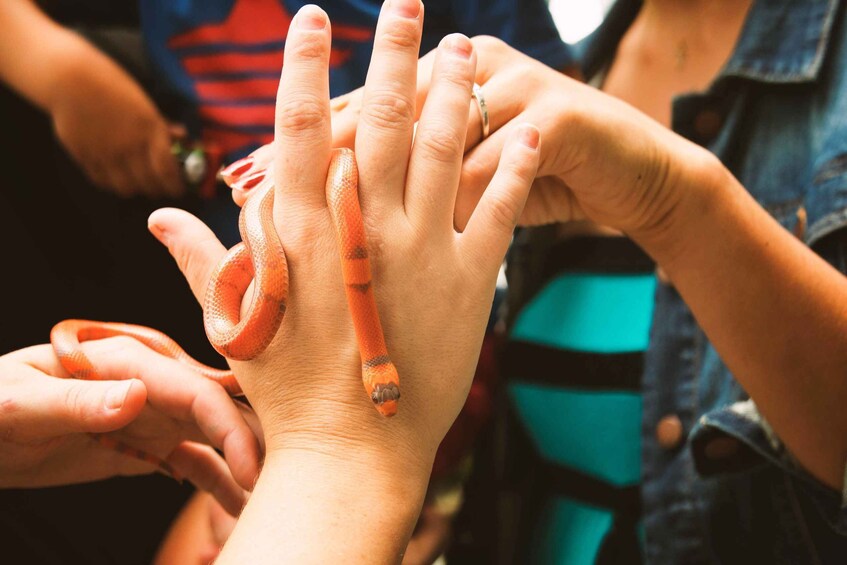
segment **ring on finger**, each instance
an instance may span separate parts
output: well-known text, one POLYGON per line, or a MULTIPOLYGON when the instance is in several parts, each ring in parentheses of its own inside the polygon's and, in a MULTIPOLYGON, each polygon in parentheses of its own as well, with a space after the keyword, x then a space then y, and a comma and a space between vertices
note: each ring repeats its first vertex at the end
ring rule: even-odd
POLYGON ((475 100, 479 110, 481 118, 482 134, 482 139, 488 138, 490 131, 489 115, 486 101, 480 85, 474 82, 472 92, 472 98, 475 100))

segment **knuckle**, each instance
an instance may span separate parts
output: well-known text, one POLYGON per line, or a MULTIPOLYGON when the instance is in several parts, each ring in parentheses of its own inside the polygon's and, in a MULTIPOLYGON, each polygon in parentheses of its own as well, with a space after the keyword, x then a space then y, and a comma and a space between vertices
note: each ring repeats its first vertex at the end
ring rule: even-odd
POLYGON ((452 59, 441 66, 436 79, 445 86, 458 90, 462 93, 463 99, 466 97, 469 103, 471 95, 471 90, 473 83, 473 76, 472 67, 464 62, 452 59))
POLYGON ((508 184, 515 185, 519 185, 528 184, 531 180, 532 175, 533 163, 529 155, 517 154, 511 154, 508 159, 503 162, 502 169, 505 176, 505 180, 508 184))
POLYGON ((360 120, 370 126, 382 129, 406 128, 413 122, 415 110, 413 101, 406 97, 393 93, 383 92, 370 95, 361 111, 360 120))
POLYGON ((65 392, 65 398, 64 400, 65 406, 72 418, 82 421, 88 415, 87 389, 79 382, 75 382, 72 386, 68 387, 65 392))
POLYGON ((277 130, 280 135, 298 138, 313 136, 321 132, 323 126, 328 123, 328 108, 315 97, 301 97, 283 101, 278 105, 276 121, 277 130))
POLYGON ((506 231, 511 231, 515 226, 519 218, 519 207, 514 198, 507 195, 494 199, 488 203, 488 214, 496 226, 506 231))
POLYGON ((21 406, 15 399, 10 396, 2 396, 0 399, 0 421, 4 421, 8 418, 14 417, 20 410, 21 406))
POLYGON ((285 55, 286 61, 299 60, 313 60, 327 57, 329 44, 323 34, 303 34, 298 37, 296 42, 292 40, 286 44, 286 51, 285 55))
POLYGON ((389 49, 403 51, 413 50, 417 56, 418 46, 419 24, 415 21, 397 18, 380 34, 379 41, 389 49))
POLYGON ((464 144, 464 138, 459 136, 456 132, 448 130, 449 128, 437 126, 425 132, 421 132, 415 142, 416 145, 422 148, 426 155, 437 162, 446 163, 451 163, 458 160, 461 157, 464 144))

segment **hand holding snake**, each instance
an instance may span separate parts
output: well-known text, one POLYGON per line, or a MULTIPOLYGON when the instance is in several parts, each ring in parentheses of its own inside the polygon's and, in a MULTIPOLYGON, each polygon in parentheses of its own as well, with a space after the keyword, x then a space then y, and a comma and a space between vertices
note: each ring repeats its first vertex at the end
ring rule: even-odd
MULTIPOLYGON (((461 408, 470 383, 497 273, 537 163, 538 131, 530 126, 517 127, 505 149, 502 166, 464 234, 453 230, 452 208, 458 183, 476 57, 467 38, 452 35, 443 41, 434 66, 431 92, 422 111, 413 146, 416 45, 420 37, 421 17, 409 18, 389 11, 380 19, 356 142, 361 210, 366 239, 339 243, 332 201, 327 198, 327 177, 341 155, 332 153, 328 88, 329 26, 298 14, 289 33, 278 100, 274 166, 265 183, 249 199, 271 217, 282 248, 289 277, 283 321, 267 343, 263 338, 252 360, 229 362, 262 423, 267 449, 264 469, 291 464, 303 456, 323 459, 322 473, 335 468, 348 480, 366 481, 371 492, 379 486, 379 469, 399 470, 411 481, 426 480, 437 445, 461 408), (377 381, 370 397, 360 390, 363 365, 383 366, 380 349, 362 351, 356 337, 357 306, 348 304, 348 293, 368 284, 367 273, 348 261, 360 261, 366 251, 374 281, 369 287, 380 313, 388 353, 404 378, 402 406, 393 419, 384 419, 372 408, 377 381), (410 35, 407 43, 394 42, 397 33, 410 35)), ((218 268, 245 252, 227 252, 205 226, 186 212, 164 208, 149 218, 150 230, 168 247, 201 302, 214 289, 218 268)), ((244 306, 235 297, 225 308, 221 333, 251 317, 251 305, 262 288, 244 288, 244 281, 254 277, 247 266, 247 275, 233 285, 232 296, 247 295, 244 306)), ((252 310, 283 310, 277 293, 259 297, 252 310)), ((396 397, 390 377, 382 405, 390 408, 396 397)), ((278 469, 271 476, 287 475, 278 469)))

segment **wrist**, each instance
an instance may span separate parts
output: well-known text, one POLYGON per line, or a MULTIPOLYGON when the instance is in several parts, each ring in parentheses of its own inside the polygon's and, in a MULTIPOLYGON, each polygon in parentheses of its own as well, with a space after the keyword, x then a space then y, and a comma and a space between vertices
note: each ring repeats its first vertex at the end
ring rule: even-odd
POLYGON ((337 449, 316 450, 290 447, 269 452, 255 489, 220 557, 219 563, 263 563, 267 562, 316 563, 336 562, 369 563, 400 562, 422 507, 428 473, 407 473, 393 461, 376 458, 375 454, 337 449))
POLYGON ((666 271, 697 242, 702 233, 698 226, 714 211, 733 179, 732 175, 713 154, 697 146, 691 146, 685 155, 678 156, 674 161, 679 164, 677 168, 667 174, 663 190, 666 194, 663 207, 652 222, 642 231, 628 234, 666 271))
POLYGON ((422 491, 426 490, 430 476, 437 446, 429 446, 417 436, 411 437, 409 430, 396 417, 388 420, 366 405, 353 407, 363 412, 357 414, 358 418, 339 416, 345 408, 324 406, 321 419, 307 421, 303 418, 291 418, 286 425, 263 425, 266 445, 265 455, 266 467, 271 461, 275 464, 293 459, 307 458, 306 453, 315 458, 323 458, 326 465, 353 469, 367 469, 372 476, 377 469, 383 482, 391 483, 402 477, 412 485, 420 484, 422 491))

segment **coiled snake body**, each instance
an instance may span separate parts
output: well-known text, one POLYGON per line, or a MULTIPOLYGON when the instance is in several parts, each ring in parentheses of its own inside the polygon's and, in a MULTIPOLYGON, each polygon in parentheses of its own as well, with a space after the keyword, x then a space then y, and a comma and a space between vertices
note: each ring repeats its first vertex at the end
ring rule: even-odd
MULTIPOLYGON (((274 185, 267 181, 256 188, 243 207, 239 220, 242 241, 226 253, 210 280, 205 297, 204 323, 209 340, 218 352, 230 359, 249 360, 261 354, 273 339, 284 316, 288 291, 288 270, 284 251, 273 222, 274 185), (248 309, 243 318, 239 315, 243 299, 251 281, 255 284, 248 309)), ((333 150, 326 185, 327 203, 336 228, 346 293, 362 360, 362 376, 365 389, 378 411, 385 416, 395 415, 400 394, 398 374, 388 354, 374 296, 365 232, 358 199, 358 179, 354 153, 348 149, 333 150)), ((56 324, 51 333, 51 343, 62 365, 73 377, 83 379, 102 379, 82 350, 80 342, 121 335, 133 337, 152 349, 187 364, 204 376, 219 383, 233 396, 241 395, 242 391, 231 371, 213 369, 191 358, 177 343, 161 332, 141 326, 79 320, 66 320, 56 324)), ((127 445, 108 436, 98 434, 93 436, 101 444, 136 458, 156 464, 171 475, 174 471, 160 458, 127 445)))

